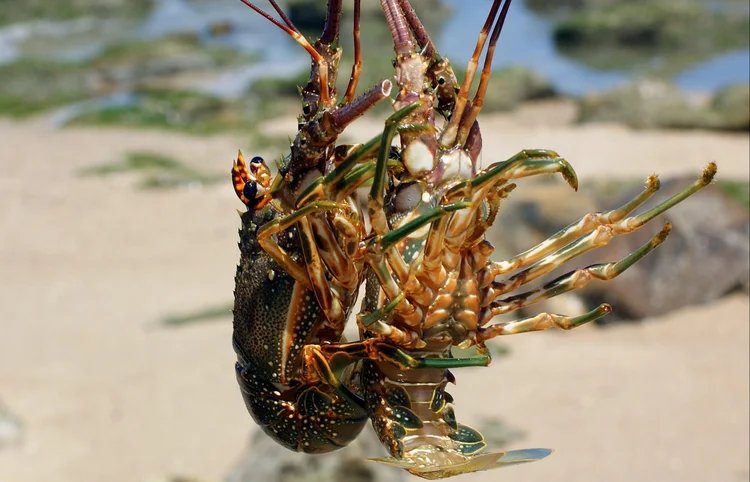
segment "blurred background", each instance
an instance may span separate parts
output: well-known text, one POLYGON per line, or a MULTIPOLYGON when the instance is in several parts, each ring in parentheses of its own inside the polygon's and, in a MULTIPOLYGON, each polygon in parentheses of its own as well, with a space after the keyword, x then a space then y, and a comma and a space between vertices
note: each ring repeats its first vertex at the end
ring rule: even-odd
MULTIPOLYGON (((227 175, 237 150, 271 160, 286 154, 300 108, 296 88, 309 73, 309 57, 286 35, 236 0, 0 0, 0 407, 0 482, 354 481, 371 482, 419 479, 362 460, 385 454, 368 427, 356 443, 332 456, 310 457, 286 452, 261 434, 247 414, 234 378, 230 315, 240 206, 227 175)), ((568 332, 530 333, 493 342, 494 363, 488 368, 457 370, 458 385, 451 389, 459 420, 483 431, 491 448, 553 447, 557 452, 540 463, 457 477, 456 481, 750 481, 749 442, 750 138, 750 8, 746 0, 517 0, 512 6, 495 57, 493 77, 480 121, 484 135, 483 163, 502 160, 525 148, 554 148, 573 163, 582 184, 577 194, 552 177, 522 181, 491 229, 497 259, 520 252, 591 211, 614 208, 640 190, 647 174, 661 173, 661 200, 694 180, 711 159, 719 163, 718 181, 647 227, 575 262, 575 266, 618 259, 644 242, 668 219, 676 227, 665 245, 613 282, 600 283, 529 310, 577 314, 607 299, 616 310, 600 323, 568 332)), ((460 73, 467 62, 491 2, 487 0, 411 0, 438 47, 460 73)), ((364 0, 362 26, 364 72, 359 91, 392 74, 392 44, 377 1, 364 0)), ((290 0, 279 3, 310 38, 321 32, 324 0, 290 0)), ((345 131, 341 142, 362 142, 379 132, 391 108, 385 103, 345 131)), ((342 73, 351 66, 351 2, 345 2, 342 73)))

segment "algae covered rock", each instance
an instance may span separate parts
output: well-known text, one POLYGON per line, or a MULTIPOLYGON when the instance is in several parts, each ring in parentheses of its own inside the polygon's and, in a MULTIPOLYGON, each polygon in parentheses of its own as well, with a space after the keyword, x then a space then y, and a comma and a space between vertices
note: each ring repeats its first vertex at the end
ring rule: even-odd
POLYGON ((97 83, 110 89, 127 89, 159 82, 163 85, 178 82, 179 77, 204 72, 209 72, 236 65, 249 63, 258 59, 246 54, 241 54, 228 47, 204 45, 196 33, 184 32, 156 39, 116 44, 108 47, 92 61, 97 83))
POLYGON ((15 117, 21 117, 91 97, 91 80, 86 66, 75 64, 66 64, 43 60, 19 60, 10 64, 0 65, 0 115, 7 115, 15 117))
POLYGON ((659 80, 643 80, 620 87, 604 93, 595 93, 584 96, 579 103, 578 121, 583 123, 592 122, 619 122, 635 128, 697 128, 710 126, 712 117, 700 100, 692 98, 671 83, 659 80))
POLYGON ((750 21, 747 16, 730 10, 713 8, 706 2, 695 0, 633 0, 625 2, 615 2, 600 8, 577 10, 557 24, 554 31, 554 41, 562 52, 594 68, 625 69, 637 67, 648 68, 673 73, 718 53, 733 49, 746 47, 750 39, 750 21))
POLYGON ((716 118, 714 127, 718 129, 731 130, 742 130, 746 131, 750 129, 750 84, 735 84, 723 88, 716 92, 711 103, 711 108, 716 118))

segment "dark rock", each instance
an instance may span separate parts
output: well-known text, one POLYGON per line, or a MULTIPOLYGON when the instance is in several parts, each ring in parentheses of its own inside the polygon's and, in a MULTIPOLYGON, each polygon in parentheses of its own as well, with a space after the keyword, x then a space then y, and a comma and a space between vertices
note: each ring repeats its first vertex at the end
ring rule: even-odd
POLYGON ((750 130, 750 84, 737 84, 721 88, 709 102, 681 90, 673 84, 666 81, 646 79, 625 85, 606 92, 589 94, 580 99, 577 121, 582 123, 595 122, 618 122, 638 129, 657 128, 734 130, 745 131, 750 130))
POLYGON ((385 454, 373 431, 367 427, 357 439, 348 446, 330 454, 314 455, 293 452, 279 445, 259 430, 255 431, 246 449, 225 479, 225 482, 254 482, 258 481, 273 482, 398 482, 404 480, 402 470, 365 460, 370 457, 379 457, 385 454))

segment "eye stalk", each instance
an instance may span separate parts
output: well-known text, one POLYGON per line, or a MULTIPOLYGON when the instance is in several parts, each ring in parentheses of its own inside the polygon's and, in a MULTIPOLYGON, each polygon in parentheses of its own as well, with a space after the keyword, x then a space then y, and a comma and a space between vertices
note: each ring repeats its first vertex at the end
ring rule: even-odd
POLYGON ((270 192, 271 174, 262 157, 256 156, 250 160, 249 165, 245 163, 243 155, 239 151, 237 159, 233 164, 232 173, 232 178, 235 192, 241 201, 251 210, 262 208, 271 199, 270 192))

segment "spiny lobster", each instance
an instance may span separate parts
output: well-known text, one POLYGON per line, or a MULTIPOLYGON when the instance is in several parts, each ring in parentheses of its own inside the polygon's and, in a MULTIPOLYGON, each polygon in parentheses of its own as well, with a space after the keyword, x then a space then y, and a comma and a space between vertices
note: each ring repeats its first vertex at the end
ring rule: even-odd
POLYGON ((336 145, 337 136, 351 122, 390 94, 391 82, 386 80, 355 100, 354 96, 362 64, 359 46, 359 0, 355 0, 355 62, 343 102, 338 105, 334 85, 341 53, 337 46, 342 0, 329 0, 325 31, 314 45, 309 44, 273 0, 269 1, 284 23, 276 21, 249 2, 241 0, 289 34, 309 52, 313 61, 310 82, 302 89, 303 111, 291 150, 273 181, 263 160, 256 157, 247 165, 240 154, 232 171, 235 190, 249 210, 243 214, 235 295, 234 347, 238 357, 237 376, 248 409, 264 431, 289 448, 318 454, 341 447, 357 436, 369 417, 392 458, 376 459, 431 479, 537 460, 549 454, 547 448, 481 454, 485 444, 480 432, 456 422, 446 385, 454 379, 448 369, 489 364, 485 341, 496 336, 559 327, 568 330, 610 312, 608 304, 576 318, 544 313, 525 320, 489 325, 491 318, 587 284, 592 279, 612 279, 654 249, 668 235, 668 225, 647 244, 620 261, 574 270, 539 288, 511 296, 507 295, 586 251, 607 243, 615 235, 631 232, 708 184, 716 172, 715 164, 709 164, 700 180, 669 200, 637 216, 627 217, 659 188, 656 177, 650 177, 643 193, 618 210, 588 215, 528 251, 502 262, 489 261, 493 248, 484 236, 504 200, 515 186, 510 180, 545 173, 559 173, 575 189, 578 181, 570 164, 551 150, 528 150, 476 172, 482 145, 477 119, 489 81, 493 54, 511 1, 494 0, 460 88, 448 60, 440 56, 408 0, 380 0, 394 41, 397 97, 382 134, 362 145, 336 145), (362 340, 342 343, 341 334, 365 276, 368 293, 357 320, 362 340), (349 194, 372 178, 368 203, 372 232, 366 232, 363 217, 349 194), (476 95, 470 102, 468 95, 487 39, 489 43, 476 95), (478 356, 456 360, 450 349, 477 345, 478 356), (436 114, 446 119, 441 128, 436 127, 436 114), (400 148, 391 147, 394 136, 400 135, 400 148))
MULTIPOLYGON (((231 170, 235 192, 248 209, 241 214, 240 244, 241 257, 236 274, 233 345, 237 356, 236 375, 249 412, 266 433, 289 449, 320 454, 345 446, 362 431, 368 416, 362 399, 350 391, 337 365, 331 366, 329 358, 340 351, 352 350, 352 344, 339 343, 364 277, 364 259, 360 254, 365 234, 364 222, 351 193, 374 175, 375 162, 366 162, 380 146, 380 136, 361 146, 334 145, 343 128, 390 94, 391 81, 385 80, 355 100, 354 96, 362 61, 357 57, 343 102, 339 105, 334 84, 341 52, 337 44, 342 0, 329 1, 325 30, 313 46, 305 39, 273 0, 268 0, 284 21, 280 23, 248 1, 241 0, 290 35, 312 55, 312 69, 309 83, 301 89, 303 108, 298 133, 275 179, 262 158, 255 156, 247 163, 240 152, 231 170)), ((367 240, 368 249, 386 250, 411 232, 461 206, 439 206, 400 231, 367 240)), ((393 126, 414 108, 409 107, 389 118, 393 126)), ((356 2, 354 36, 358 46, 359 6, 356 2)), ((341 369, 353 362, 345 356, 341 369)))
MULTIPOLYGON (((649 177, 644 192, 617 210, 589 214, 536 246, 507 260, 491 262, 492 246, 484 237, 502 202, 516 186, 510 180, 547 173, 559 173, 574 190, 579 186, 575 172, 568 162, 552 150, 528 150, 476 172, 482 134, 476 121, 489 81, 494 51, 512 0, 494 0, 460 88, 447 60, 439 55, 408 0, 381 0, 394 42, 398 95, 394 104, 396 110, 419 100, 422 106, 401 122, 434 125, 436 112, 447 118, 441 129, 401 132, 398 154, 404 167, 385 184, 385 198, 379 197, 382 190, 374 184, 368 208, 374 231, 383 236, 439 204, 466 202, 467 206, 435 221, 430 227, 417 231, 398 244, 398 250, 382 253, 387 262, 377 263, 368 281, 364 310, 374 312, 392 303, 387 318, 360 323, 363 337, 384 339, 421 362, 422 367, 440 360, 460 366, 461 360, 452 359, 451 346, 478 346, 480 356, 462 361, 465 365, 489 363, 484 342, 496 336, 542 330, 555 326, 568 330, 601 317, 612 310, 606 304, 577 317, 543 313, 530 318, 490 325, 491 318, 581 287, 595 279, 612 280, 663 242, 671 229, 669 223, 646 244, 620 261, 590 266, 571 271, 538 288, 510 296, 509 294, 583 253, 608 243, 614 236, 634 231, 710 183, 716 172, 716 164, 710 163, 699 180, 668 200, 637 216, 627 217, 659 188, 658 178, 649 177), (469 91, 488 37, 487 51, 475 97, 469 102, 469 91)), ((393 457, 378 460, 430 479, 536 460, 551 453, 547 449, 531 449, 512 452, 480 453, 485 446, 481 433, 456 421, 446 386, 454 376, 444 368, 420 368, 394 364, 390 361, 364 360, 362 385, 373 426, 393 457)), ((375 183, 386 174, 385 160, 380 158, 375 183)))

